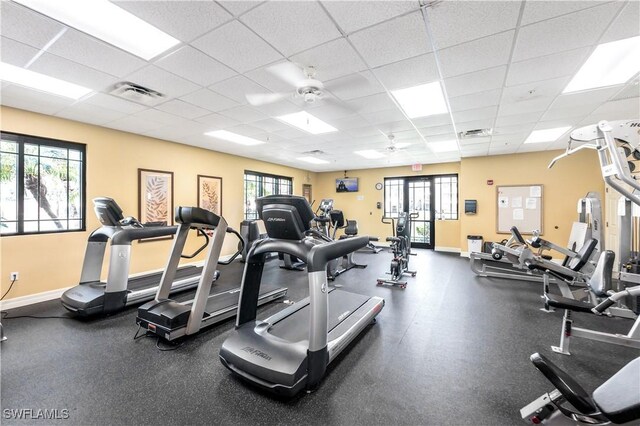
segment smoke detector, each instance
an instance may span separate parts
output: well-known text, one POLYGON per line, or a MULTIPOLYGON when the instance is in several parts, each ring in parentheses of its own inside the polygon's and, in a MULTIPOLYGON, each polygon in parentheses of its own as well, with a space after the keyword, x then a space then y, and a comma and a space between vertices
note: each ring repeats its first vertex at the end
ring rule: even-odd
POLYGON ((156 91, 130 82, 121 82, 116 84, 114 89, 109 93, 115 96, 147 106, 154 106, 160 103, 166 97, 161 93, 156 91))
POLYGON ((483 137, 491 136, 493 132, 493 129, 489 128, 486 128, 482 129, 476 129, 463 131, 458 133, 459 137, 462 139, 476 138, 483 137))

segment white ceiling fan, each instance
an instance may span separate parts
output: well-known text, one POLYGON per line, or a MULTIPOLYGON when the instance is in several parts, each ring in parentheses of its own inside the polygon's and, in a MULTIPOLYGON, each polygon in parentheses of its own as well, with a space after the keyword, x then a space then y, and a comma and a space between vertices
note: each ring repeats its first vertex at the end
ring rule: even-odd
POLYGON ((291 62, 283 62, 267 68, 270 72, 282 80, 290 84, 295 89, 291 92, 267 93, 253 93, 245 95, 248 102, 253 106, 260 106, 277 102, 284 99, 301 99, 307 104, 314 104, 319 101, 323 103, 342 108, 347 108, 343 103, 330 95, 327 91, 336 90, 347 87, 353 87, 359 85, 369 85, 368 81, 363 77, 356 75, 350 78, 342 78, 339 83, 334 83, 326 85, 321 81, 316 78, 316 69, 312 66, 307 66, 302 68, 291 62))
POLYGON ((406 150, 412 144, 407 142, 397 142, 395 141, 395 137, 396 136, 391 133, 387 135, 388 140, 388 144, 385 148, 386 151, 392 154, 397 152, 400 151, 406 150))

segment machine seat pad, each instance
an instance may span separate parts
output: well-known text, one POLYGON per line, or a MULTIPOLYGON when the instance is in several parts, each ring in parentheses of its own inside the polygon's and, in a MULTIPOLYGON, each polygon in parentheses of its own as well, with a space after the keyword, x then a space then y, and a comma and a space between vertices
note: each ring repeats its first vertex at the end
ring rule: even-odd
POLYGON ((603 414, 613 422, 617 424, 630 422, 640 419, 640 356, 629 363, 610 378, 593 392, 593 400, 603 414))
POLYGON ((563 309, 567 309, 572 311, 592 313, 591 309, 595 307, 593 304, 584 302, 570 298, 565 297, 558 295, 545 294, 545 298, 547 302, 550 306, 563 309))
POLYGON ((541 256, 543 259, 551 261, 553 258, 552 256, 548 255, 541 255, 541 256))

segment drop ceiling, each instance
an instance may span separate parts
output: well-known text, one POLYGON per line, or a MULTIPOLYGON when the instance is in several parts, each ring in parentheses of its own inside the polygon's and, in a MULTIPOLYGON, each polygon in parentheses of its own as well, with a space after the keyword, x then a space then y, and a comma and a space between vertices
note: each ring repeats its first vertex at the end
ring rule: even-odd
POLYGON ((627 84, 572 94, 562 94, 563 89, 598 44, 640 35, 640 2, 550 1, 272 1, 118 1, 114 3, 180 40, 180 44, 148 62, 11 1, 1 2, 1 61, 92 88, 94 93, 75 101, 3 82, 1 104, 36 112, 209 149, 315 171, 327 171, 457 161, 461 158, 565 148, 566 137, 550 143, 522 144, 532 130, 566 126, 576 127, 607 119, 640 117, 640 88, 637 77, 627 84), (409 120, 392 97, 390 91, 432 82, 442 82, 452 112, 409 120), (286 61, 316 69, 316 78, 326 84, 331 103, 320 100, 311 105, 293 96, 294 88, 271 72, 273 66, 286 61), (128 81, 166 94, 164 101, 152 108, 109 95, 116 83, 128 81), (304 110, 337 128, 337 132, 313 135, 281 122, 274 117, 304 110), (457 133, 480 128, 494 128, 492 137, 459 140, 460 151, 432 153, 429 143, 456 139, 457 133), (224 130, 267 142, 257 146, 243 146, 205 136, 204 132, 224 130), (246 93, 292 92, 292 96, 270 104, 254 107, 246 101, 246 93), (302 164, 298 159, 317 149, 326 164, 302 164), (363 150, 377 150, 386 154, 382 159, 367 159, 352 153, 363 150), (389 133, 407 148, 388 152, 389 133))

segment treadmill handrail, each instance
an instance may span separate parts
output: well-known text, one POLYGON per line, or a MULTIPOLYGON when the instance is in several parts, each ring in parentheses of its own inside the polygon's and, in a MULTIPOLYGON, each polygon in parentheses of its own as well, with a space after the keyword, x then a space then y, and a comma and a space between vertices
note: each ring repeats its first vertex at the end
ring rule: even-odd
POLYGON ((339 240, 314 246, 310 251, 307 257, 307 268, 309 273, 319 271, 324 271, 328 262, 333 259, 339 258, 366 246, 368 244, 369 240, 368 236, 360 236, 347 239, 339 240))
POLYGON ((111 237, 111 245, 131 245, 131 242, 140 239, 151 238, 174 235, 177 230, 177 226, 158 226, 156 227, 134 228, 123 228, 120 230, 115 232, 111 237))

